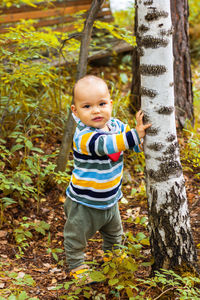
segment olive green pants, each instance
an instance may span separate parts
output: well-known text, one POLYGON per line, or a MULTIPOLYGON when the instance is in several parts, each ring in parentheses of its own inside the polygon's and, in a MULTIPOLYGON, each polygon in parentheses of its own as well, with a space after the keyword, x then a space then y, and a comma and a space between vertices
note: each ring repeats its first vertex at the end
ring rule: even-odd
POLYGON ((88 207, 71 200, 70 198, 67 198, 64 205, 64 209, 66 216, 67 220, 64 227, 64 244, 68 266, 70 270, 75 268, 83 264, 84 260, 84 251, 86 247, 88 241, 98 230, 101 234, 103 239, 103 251, 111 250, 115 244, 120 244, 121 242, 123 230, 122 227, 121 219, 118 207, 118 203, 112 207, 106 210, 101 210, 88 207))

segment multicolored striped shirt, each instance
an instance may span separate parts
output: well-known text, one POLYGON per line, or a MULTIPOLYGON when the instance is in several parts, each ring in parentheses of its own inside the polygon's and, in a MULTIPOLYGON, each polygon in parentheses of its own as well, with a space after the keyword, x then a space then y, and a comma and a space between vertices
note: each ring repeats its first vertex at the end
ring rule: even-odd
POLYGON ((107 209, 113 206, 122 196, 121 188, 123 172, 123 151, 127 149, 133 149, 137 152, 141 152, 139 147, 140 141, 138 135, 135 129, 130 129, 129 126, 116 119, 113 118, 108 122, 109 132, 105 132, 100 129, 89 127, 79 121, 73 139, 74 167, 72 174, 70 183, 66 191, 67 196, 71 198, 72 200, 92 208, 101 209, 107 209), (117 152, 121 152, 119 159, 116 161, 111 160, 107 155, 117 152))

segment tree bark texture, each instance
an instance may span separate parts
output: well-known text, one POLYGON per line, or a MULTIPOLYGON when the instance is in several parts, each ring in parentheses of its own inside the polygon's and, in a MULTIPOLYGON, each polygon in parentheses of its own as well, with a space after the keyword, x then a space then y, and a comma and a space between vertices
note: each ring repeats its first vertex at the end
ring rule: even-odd
MULTIPOLYGON (((190 120, 193 126, 194 122, 193 101, 192 83, 191 66, 189 47, 188 17, 189 12, 188 5, 188 0, 171 0, 171 9, 173 29, 173 44, 174 62, 175 98, 176 118, 178 122, 178 126, 182 128, 184 127, 186 120, 190 120)), ((134 48, 133 55, 133 75, 131 91, 133 102, 133 106, 136 111, 141 106, 140 89, 140 75, 138 71, 139 67, 139 59, 141 48, 139 44, 140 41, 137 37, 136 40, 138 47, 134 48)), ((137 32, 138 23, 137 16, 137 6, 136 4, 135 25, 135 32, 137 32)), ((144 26, 140 28, 145 32, 146 28, 144 26)))
MULTIPOLYGON (((133 48, 132 61, 132 70, 133 78, 132 76, 131 94, 133 101, 132 110, 136 112, 137 111, 140 109, 141 105, 140 86, 141 86, 140 77, 140 54, 139 52, 141 48, 139 44, 140 41, 137 38, 137 44, 138 46, 133 48)), ((137 6, 136 4, 135 11, 135 15, 134 30, 135 34, 137 32, 138 24, 138 17, 137 6)))
MULTIPOLYGON (((93 0, 89 11, 88 12, 82 34, 81 45, 80 50, 79 61, 77 67, 76 81, 77 81, 85 75, 86 75, 87 69, 87 63, 89 48, 93 26, 93 24, 100 9, 102 4, 103 4, 103 0, 93 0)), ((67 162, 69 157, 69 155, 72 145, 72 141, 75 128, 75 123, 73 119, 71 111, 70 112, 68 118, 65 125, 64 130, 61 146, 57 161, 57 164, 56 171, 65 171, 67 162)))
POLYGON ((174 64, 175 93, 176 118, 180 127, 183 128, 186 120, 190 120, 193 126, 194 122, 193 101, 192 81, 191 68, 191 64, 189 46, 189 34, 188 17, 189 13, 188 0, 171 0, 171 8, 173 31, 173 42, 174 64))
POLYGON ((174 101, 174 85, 172 27, 170 9, 170 2, 167 0, 137 0, 138 21, 137 36, 140 47, 140 58, 141 92, 142 109, 144 112, 144 122, 149 122, 153 124, 147 131, 144 143, 144 148, 146 163, 146 179, 149 213, 149 221, 150 239, 152 254, 154 258, 153 271, 161 268, 170 269, 175 269, 186 268, 190 270, 196 270, 197 257, 193 241, 189 215, 183 174, 181 165, 176 131, 174 101))

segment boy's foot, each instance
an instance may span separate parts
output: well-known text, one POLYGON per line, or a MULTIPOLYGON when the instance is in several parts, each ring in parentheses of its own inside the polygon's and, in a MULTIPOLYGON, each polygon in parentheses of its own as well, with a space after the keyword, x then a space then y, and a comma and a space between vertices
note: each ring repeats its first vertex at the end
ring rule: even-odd
POLYGON ((90 278, 89 274, 90 270, 89 271, 89 266, 85 264, 83 265, 82 265, 76 268, 71 270, 70 275, 71 276, 81 283, 87 284, 96 283, 90 278))

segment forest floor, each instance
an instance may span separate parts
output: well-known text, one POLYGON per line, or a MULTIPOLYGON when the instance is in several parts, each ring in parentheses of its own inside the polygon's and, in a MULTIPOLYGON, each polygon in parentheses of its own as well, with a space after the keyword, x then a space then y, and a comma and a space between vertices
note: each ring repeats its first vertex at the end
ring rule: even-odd
MULTIPOLYGON (((58 299, 62 295, 66 295, 66 290, 62 289, 57 292, 51 289, 59 284, 70 280, 65 263, 63 266, 58 264, 49 251, 53 251, 53 249, 63 249, 63 230, 65 219, 63 208, 63 202, 65 191, 56 187, 47 193, 40 206, 39 213, 36 210, 36 203, 33 201, 26 203, 22 211, 20 206, 15 206, 6 214, 6 218, 12 221, 12 225, 8 228, 5 224, 0 231, 0 268, 1 266, 0 275, 5 274, 0 279, 0 296, 1 294, 1 289, 8 289, 8 295, 13 289, 16 293, 16 289, 21 290, 21 286, 16 283, 21 278, 28 274, 36 281, 35 286, 28 286, 24 288, 31 297, 38 297, 38 299, 58 299), (14 228, 22 222, 25 215, 27 218, 27 222, 45 221, 50 225, 51 241, 47 235, 38 234, 34 234, 34 238, 30 242, 22 257, 17 259, 16 256, 18 250, 12 233, 14 228), (11 273, 17 273, 18 279, 13 280, 11 273)), ((127 204, 120 203, 120 210, 125 232, 130 231, 134 235, 142 231, 148 235, 147 231, 140 225, 125 222, 130 217, 140 217, 147 216, 147 202, 145 196, 134 197, 130 195, 133 187, 144 180, 144 176, 142 172, 132 174, 131 167, 128 163, 129 159, 127 155, 126 160, 126 170, 131 176, 128 183, 123 185, 124 197, 128 200, 127 204)), ((200 205, 199 192, 200 182, 194 179, 194 174, 190 172, 185 172, 186 186, 195 246, 200 243, 200 235, 199 231, 200 225, 200 205)), ((89 241, 86 251, 86 260, 99 262, 102 258, 101 243, 101 238, 97 232, 92 241, 89 241)), ((101 283, 96 283, 95 288, 98 292, 106 294, 106 299, 116 299, 110 293, 109 287, 101 283)), ((149 268, 139 270, 138 276, 144 278, 149 275, 149 268)), ((150 259, 150 250, 147 245, 143 250, 144 254, 149 261, 150 259)), ((63 252, 58 255, 58 262, 65 261, 65 254, 63 252)), ((200 249, 198 249, 198 261, 200 258, 200 249)), ((52 139, 51 145, 55 144, 55 140, 52 139)))
MULTIPOLYGON (((18 294, 23 290, 27 292, 30 298, 20 298, 29 300, 32 296, 42 300, 61 299, 62 295, 67 295, 66 289, 53 290, 54 287, 70 280, 65 261, 65 257, 63 245, 63 229, 65 222, 63 204, 65 197, 65 189, 59 186, 55 186, 52 190, 47 191, 41 201, 38 213, 36 200, 32 199, 24 203, 23 210, 19 205, 15 205, 10 209, 6 211, 4 216, 6 221, 0 230, 0 299, 7 299, 11 293, 18 294), (27 246, 20 258, 15 256, 19 253, 19 249, 14 238, 13 230, 20 227, 20 224, 29 223, 38 221, 44 221, 50 225, 50 234, 46 233, 45 235, 32 230, 33 238, 27 237, 27 246), (36 283, 32 285, 27 283, 32 281, 27 275, 31 276, 36 283), (24 216, 27 218, 25 221, 24 216)), ((133 220, 137 217, 147 217, 147 202, 145 194, 142 190, 144 179, 144 175, 142 171, 134 172, 131 162, 130 153, 125 154, 125 166, 126 178, 123 185, 124 198, 128 200, 127 203, 120 203, 120 210, 124 228, 124 232, 131 232, 134 236, 141 231, 148 235, 148 231, 142 225, 127 221, 131 216, 133 220), (134 189, 138 191, 133 194, 134 189)), ((195 245, 200 244, 200 234, 199 230, 200 226, 200 181, 194 178, 194 173, 188 169, 184 174, 191 219, 191 223, 195 245)), ((89 242, 86 251, 86 260, 100 262, 102 259, 101 245, 102 241, 98 232, 89 242)), ((96 296, 91 299, 118 299, 111 293, 112 289, 105 283, 96 283, 93 288, 96 292, 96 296)), ((60 147, 60 141, 57 136, 51 136, 48 140, 48 144, 40 146, 45 150, 50 149, 53 151, 60 147)), ((139 268, 136 275, 142 278, 149 277, 150 267, 146 268, 139 268)), ((142 250, 146 261, 151 261, 150 246, 144 246, 142 250)), ((197 248, 198 262, 200 258, 200 249, 197 248)), ((125 297, 119 299, 129 299, 125 297)), ((189 161, 187 166, 190 167, 189 161)), ((200 172, 200 170, 195 171, 200 172)))

